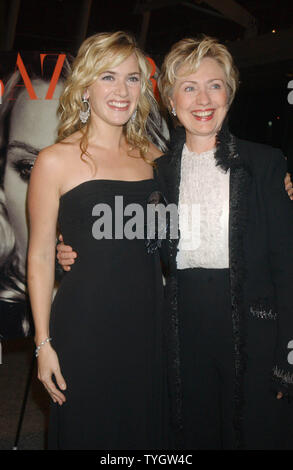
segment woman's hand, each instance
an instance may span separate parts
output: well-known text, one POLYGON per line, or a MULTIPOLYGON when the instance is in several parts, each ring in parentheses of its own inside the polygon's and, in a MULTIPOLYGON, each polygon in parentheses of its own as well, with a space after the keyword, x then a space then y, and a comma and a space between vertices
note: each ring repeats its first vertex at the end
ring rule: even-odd
POLYGON ((72 247, 64 244, 62 235, 60 233, 59 237, 59 241, 62 242, 57 245, 57 258, 59 263, 62 267, 64 271, 69 271, 71 270, 70 265, 74 264, 74 258, 78 257, 77 256, 77 253, 72 250, 72 247))
POLYGON ((55 385, 52 379, 52 375, 54 375, 58 386, 61 390, 66 390, 67 386, 65 381, 61 373, 59 362, 57 355, 54 349, 49 344, 45 344, 39 351, 38 356, 38 378, 43 384, 54 402, 55 404, 57 401, 60 406, 67 400, 64 395, 55 385))
POLYGON ((278 392, 277 397, 275 398, 279 399, 283 398, 283 393, 282 392, 278 392))
POLYGON ((293 186, 290 175, 291 174, 287 173, 284 181, 285 185, 285 188, 291 200, 293 200, 293 186))

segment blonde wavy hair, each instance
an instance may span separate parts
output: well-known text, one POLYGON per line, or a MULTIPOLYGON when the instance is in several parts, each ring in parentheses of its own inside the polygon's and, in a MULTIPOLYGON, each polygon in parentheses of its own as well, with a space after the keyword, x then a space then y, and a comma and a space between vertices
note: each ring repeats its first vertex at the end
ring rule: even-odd
POLYGON ((86 89, 97 80, 100 74, 109 69, 118 66, 132 54, 136 55, 141 75, 141 91, 134 120, 130 119, 124 126, 123 131, 131 150, 138 148, 143 159, 151 164, 146 157, 149 145, 147 134, 146 124, 151 110, 157 108, 157 103, 154 97, 150 79, 151 67, 143 52, 138 48, 134 39, 131 35, 122 31, 112 33, 98 33, 86 39, 82 44, 72 65, 72 70, 65 83, 65 87, 60 99, 60 103, 58 111, 60 118, 60 124, 58 130, 58 143, 79 129, 82 134, 80 141, 81 159, 87 162, 84 156, 91 157, 87 150, 89 130, 91 118, 83 125, 80 120, 79 115, 82 105, 82 99, 86 89))
POLYGON ((232 104, 235 94, 239 84, 239 73, 234 63, 231 55, 227 48, 216 39, 208 36, 204 36, 200 38, 185 38, 174 44, 164 60, 158 82, 158 85, 163 103, 170 110, 171 107, 169 98, 172 97, 173 89, 175 83, 178 77, 178 70, 182 65, 186 66, 186 74, 196 72, 200 65, 201 61, 205 58, 212 58, 216 60, 222 68, 225 74, 226 80, 226 85, 228 93, 228 107, 232 104))

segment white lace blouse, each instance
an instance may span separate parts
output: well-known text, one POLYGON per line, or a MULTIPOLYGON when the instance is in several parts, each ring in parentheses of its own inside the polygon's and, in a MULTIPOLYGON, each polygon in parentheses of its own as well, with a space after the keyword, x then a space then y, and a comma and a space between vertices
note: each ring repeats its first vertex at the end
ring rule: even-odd
POLYGON ((228 249, 229 194, 229 170, 226 174, 216 163, 214 156, 215 149, 199 154, 189 151, 185 143, 182 154, 181 169, 181 178, 179 190, 179 221, 180 237, 177 256, 177 269, 182 269, 199 267, 204 268, 228 268, 229 264, 228 249))

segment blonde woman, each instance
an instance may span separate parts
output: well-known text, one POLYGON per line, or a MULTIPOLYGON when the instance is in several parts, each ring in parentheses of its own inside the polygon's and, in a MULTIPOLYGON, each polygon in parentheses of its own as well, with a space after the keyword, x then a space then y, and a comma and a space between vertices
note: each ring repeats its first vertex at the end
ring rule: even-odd
POLYGON ((81 46, 60 100, 60 112, 59 143, 40 151, 31 175, 28 199, 30 230, 28 261, 28 284, 35 326, 38 363, 38 375, 53 400, 49 432, 49 449, 159 449, 165 447, 164 412, 164 380, 161 336, 163 286, 158 252, 148 253, 144 238, 130 235, 136 230, 132 224, 129 237, 123 227, 130 221, 134 205, 145 211, 149 197, 157 190, 157 184, 153 177, 153 162, 160 152, 146 137, 146 124, 151 108, 157 109, 149 80, 150 72, 148 62, 129 35, 123 32, 97 34, 85 40, 81 46), (54 275, 55 241, 57 223, 66 243, 77 247, 81 256, 73 271, 64 278, 51 306, 54 275), (128 215, 119 223, 120 213, 116 206, 117 202, 128 208, 128 215), (116 238, 112 228, 120 233, 116 238))

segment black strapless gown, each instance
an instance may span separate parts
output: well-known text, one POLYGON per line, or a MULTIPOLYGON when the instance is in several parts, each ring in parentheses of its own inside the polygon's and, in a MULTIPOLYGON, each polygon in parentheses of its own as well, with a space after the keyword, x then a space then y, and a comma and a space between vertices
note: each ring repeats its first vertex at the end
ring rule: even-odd
POLYGON ((70 272, 65 275, 53 302, 50 323, 50 332, 52 344, 58 355, 62 373, 67 383, 66 402, 61 406, 52 403, 49 431, 48 449, 88 449, 127 450, 166 449, 165 382, 165 370, 162 351, 163 291, 160 261, 158 252, 148 253, 144 239, 95 239, 92 234, 93 223, 99 218, 92 215, 93 207, 100 202, 110 205, 115 218, 115 196, 123 196, 123 205, 137 203, 145 208, 149 196, 157 189, 155 180, 149 179, 135 182, 104 180, 91 180, 81 184, 64 194, 60 199, 59 224, 65 243, 71 245, 78 252, 78 257, 70 272))

